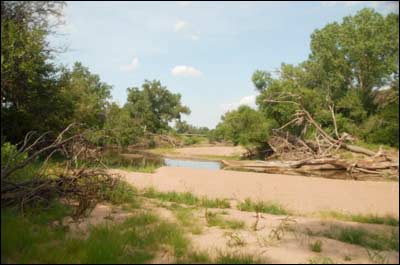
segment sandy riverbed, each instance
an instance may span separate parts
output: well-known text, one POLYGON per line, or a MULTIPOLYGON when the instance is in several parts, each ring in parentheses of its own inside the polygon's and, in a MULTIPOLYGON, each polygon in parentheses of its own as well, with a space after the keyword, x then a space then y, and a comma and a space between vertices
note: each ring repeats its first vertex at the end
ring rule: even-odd
POLYGON ((350 213, 373 214, 384 215, 388 214, 399 217, 399 182, 383 182, 340 180, 286 175, 220 170, 196 169, 172 167, 161 167, 154 174, 146 173, 129 172, 121 170, 111 170, 111 172, 120 174, 125 180, 139 188, 153 187, 161 191, 174 191, 181 192, 188 191, 201 196, 207 196, 213 198, 226 198, 234 200, 242 200, 248 197, 254 200, 277 201, 293 211, 301 213, 309 213, 326 210, 344 211, 350 213))

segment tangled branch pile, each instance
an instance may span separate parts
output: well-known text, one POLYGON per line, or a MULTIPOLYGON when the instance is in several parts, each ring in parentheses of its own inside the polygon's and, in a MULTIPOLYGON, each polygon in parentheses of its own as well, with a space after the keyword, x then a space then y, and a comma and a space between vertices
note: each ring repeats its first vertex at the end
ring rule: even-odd
POLYGON ((77 160, 82 156, 86 158, 92 158, 96 156, 87 145, 82 136, 78 134, 65 138, 64 136, 70 129, 73 125, 72 124, 59 134, 53 142, 43 147, 45 134, 40 136, 30 144, 33 133, 27 134, 21 146, 18 150, 8 157, 7 161, 2 161, 1 174, 1 198, 2 206, 18 206, 23 211, 27 205, 33 205, 41 203, 46 204, 56 198, 61 198, 76 206, 74 216, 78 217, 94 207, 98 201, 103 200, 105 189, 111 189, 116 183, 119 180, 108 174, 104 170, 97 168, 79 168, 77 160), (38 175, 30 179, 21 181, 13 177, 13 173, 27 166, 40 156, 46 156, 42 167, 45 167, 51 156, 58 151, 62 152, 68 160, 65 163, 65 167, 60 173, 46 174, 38 171, 38 175), (15 159, 22 156, 22 154, 26 154, 22 160, 15 159))
POLYGON ((323 129, 306 109, 297 101, 269 99, 265 102, 277 104, 294 104, 297 108, 294 118, 279 128, 274 130, 273 136, 269 139, 268 143, 274 154, 266 159, 270 161, 244 162, 231 162, 223 161, 225 166, 233 168, 241 168, 278 173, 285 173, 293 171, 299 172, 321 170, 338 170, 345 171, 354 177, 365 174, 372 174, 378 176, 398 176, 399 164, 398 156, 392 157, 383 151, 382 147, 376 153, 368 149, 353 144, 355 139, 346 132, 339 134, 333 105, 329 106, 334 127, 334 135, 330 134, 323 129), (283 129, 291 125, 302 126, 302 135, 311 126, 314 130, 314 140, 306 139, 291 134, 283 129), (343 159, 337 154, 340 149, 363 155, 363 159, 355 160, 343 159), (278 162, 271 160, 273 158, 279 158, 278 162))

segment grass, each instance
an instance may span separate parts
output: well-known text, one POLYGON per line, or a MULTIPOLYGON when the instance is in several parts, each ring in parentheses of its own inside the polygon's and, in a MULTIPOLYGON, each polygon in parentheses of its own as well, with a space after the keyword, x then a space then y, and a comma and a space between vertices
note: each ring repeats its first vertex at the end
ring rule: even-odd
POLYGON ((234 229, 232 230, 242 229, 245 227, 245 223, 242 221, 233 220, 229 220, 222 218, 222 216, 216 212, 212 212, 208 211, 206 213, 206 218, 208 226, 217 226, 223 229, 234 229))
POLYGON ((347 214, 339 212, 331 211, 323 211, 325 212, 320 212, 317 214, 319 217, 326 218, 333 218, 338 220, 349 221, 357 222, 362 223, 378 224, 382 224, 392 226, 399 226, 399 219, 396 218, 392 216, 383 216, 385 217, 374 215, 365 215, 357 214, 355 215, 351 214, 347 214))
POLYGON ((197 235, 202 233, 203 231, 202 226, 201 226, 196 218, 193 213, 193 210, 189 208, 185 208, 178 205, 175 205, 175 206, 171 208, 179 222, 182 226, 186 228, 190 232, 197 235))
POLYGON ((126 203, 132 206, 134 206, 134 208, 138 208, 139 204, 137 197, 137 190, 131 185, 121 180, 117 180, 116 184, 115 186, 111 188, 106 186, 104 187, 102 192, 105 200, 109 201, 113 204, 118 205, 126 203))
POLYGON ((316 242, 310 244, 310 250, 314 252, 320 253, 322 250, 322 241, 318 240, 314 241, 316 242))
POLYGON ((178 260, 177 264, 266 264, 266 262, 249 254, 238 254, 226 252, 219 252, 216 258, 212 259, 206 252, 191 252, 183 259, 178 260))
POLYGON ((378 250, 390 250, 399 251, 399 235, 394 228, 390 235, 373 233, 366 230, 362 228, 344 228, 336 226, 332 226, 329 230, 322 232, 322 235, 329 238, 341 241, 347 243, 361 246, 367 248, 378 250))
POLYGON ((230 208, 230 204, 228 200, 222 199, 209 199, 205 197, 201 198, 196 196, 189 192, 177 193, 179 192, 161 192, 157 191, 153 188, 147 188, 143 194, 145 197, 158 199, 162 201, 173 202, 178 203, 195 206, 210 208, 230 208))
POLYGON ((281 205, 277 203, 273 202, 269 202, 261 201, 255 202, 251 201, 248 197, 245 201, 238 203, 237 208, 242 211, 266 213, 276 215, 290 215, 291 213, 290 211, 286 209, 281 205))
POLYGON ((180 258, 187 252, 188 242, 182 230, 174 224, 159 220, 157 216, 145 213, 129 218, 121 224, 107 225, 105 224, 90 228, 89 235, 86 239, 76 238, 70 238, 63 227, 51 227, 51 222, 59 219, 66 214, 66 209, 62 210, 62 206, 58 206, 54 209, 41 210, 40 215, 34 214, 27 214, 24 218, 16 211, 12 209, 2 209, 1 216, 1 255, 2 263, 131 263, 143 263, 151 261, 163 246, 170 246, 173 256, 180 258))
POLYGON ((333 264, 335 263, 331 258, 323 256, 314 256, 316 257, 311 257, 309 260, 309 264, 333 264))
POLYGON ((220 253, 216 260, 215 261, 216 264, 265 264, 265 262, 260 259, 248 254, 242 254, 224 253, 220 253))

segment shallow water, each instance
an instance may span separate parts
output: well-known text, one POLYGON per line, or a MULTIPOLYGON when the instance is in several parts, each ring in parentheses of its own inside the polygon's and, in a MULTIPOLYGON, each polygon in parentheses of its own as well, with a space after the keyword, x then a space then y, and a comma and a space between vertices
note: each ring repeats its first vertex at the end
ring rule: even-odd
POLYGON ((190 160, 175 159, 169 158, 164 158, 165 166, 176 167, 196 168, 197 169, 201 168, 202 169, 211 169, 218 170, 222 168, 221 163, 214 161, 210 161, 190 160))

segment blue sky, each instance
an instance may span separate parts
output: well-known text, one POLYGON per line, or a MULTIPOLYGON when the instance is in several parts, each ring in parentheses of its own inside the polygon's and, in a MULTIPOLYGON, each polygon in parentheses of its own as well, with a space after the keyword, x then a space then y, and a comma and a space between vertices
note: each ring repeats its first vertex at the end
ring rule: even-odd
POLYGON ((363 7, 371 7, 384 14, 391 12, 398 12, 398 4, 394 2, 343 1, 309 2, 202 2, 177 1, 173 2, 68 2, 64 12, 65 24, 59 28, 59 35, 50 39, 56 46, 67 45, 68 51, 57 56, 57 62, 70 66, 76 61, 80 61, 94 73, 99 74, 102 80, 113 86, 112 99, 122 105, 126 100, 126 88, 134 86, 140 86, 145 79, 158 79, 172 92, 181 94, 183 103, 191 109, 192 113, 183 119, 197 126, 206 126, 213 128, 219 121, 223 113, 242 104, 254 105, 254 99, 257 94, 251 82, 251 76, 255 69, 273 70, 279 67, 282 62, 296 64, 306 59, 309 53, 310 35, 314 30, 334 21, 340 21, 343 16, 354 14, 363 7))

